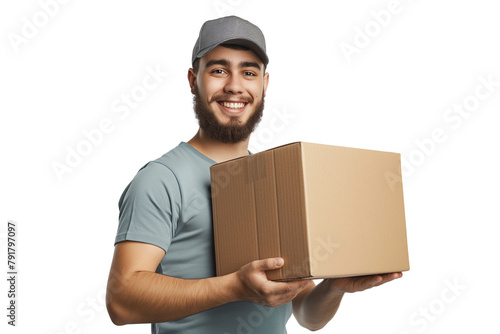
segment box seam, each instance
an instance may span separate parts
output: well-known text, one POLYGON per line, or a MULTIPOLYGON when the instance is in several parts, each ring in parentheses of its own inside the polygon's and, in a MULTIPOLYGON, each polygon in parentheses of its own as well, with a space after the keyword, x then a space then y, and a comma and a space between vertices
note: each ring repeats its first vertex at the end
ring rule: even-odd
MULTIPOLYGON (((278 209, 279 207, 279 202, 278 204, 279 199, 277 195, 276 196, 275 204, 276 206, 276 213, 278 222, 277 227, 278 225, 278 233, 277 235, 279 247, 279 256, 282 257, 282 249, 281 228, 281 224, 280 213, 278 209)), ((274 173, 275 176, 276 174, 276 162, 275 151, 272 151, 274 173)), ((277 187, 277 182, 275 178, 274 181, 274 190, 275 194, 278 194, 277 187)), ((279 276, 283 278, 283 271, 282 267, 280 268, 279 269, 279 276)))
POLYGON ((255 209, 254 218, 254 223, 256 236, 257 248, 257 254, 259 261, 261 258, 260 246, 259 235, 259 225, 257 219, 257 214, 258 210, 257 205, 255 183, 255 172, 253 172, 252 175, 253 180, 252 181, 253 201, 253 205, 255 209))
MULTIPOLYGON (((219 238, 218 235, 215 230, 217 229, 214 222, 217 221, 217 205, 213 205, 212 208, 212 220, 213 218, 212 225, 212 229, 214 236, 214 249, 216 260, 216 271, 217 275, 220 275, 221 270, 220 265, 221 267, 220 255, 218 249, 219 238)), ((215 189, 211 188, 211 193, 212 197, 215 197, 214 190, 215 189)), ((211 176, 211 181, 212 179, 212 174, 211 176)))
POLYGON ((306 194, 306 182, 305 177, 306 173, 304 163, 304 150, 305 146, 303 142, 299 142, 299 158, 300 160, 298 165, 300 169, 300 173, 301 179, 300 181, 301 185, 300 189, 302 193, 301 194, 304 212, 303 210, 303 220, 305 223, 305 236, 304 236, 306 244, 308 262, 308 272, 306 277, 311 277, 312 275, 311 261, 310 260, 311 252, 310 248, 311 246, 309 238, 310 234, 309 228, 308 213, 308 202, 306 194))

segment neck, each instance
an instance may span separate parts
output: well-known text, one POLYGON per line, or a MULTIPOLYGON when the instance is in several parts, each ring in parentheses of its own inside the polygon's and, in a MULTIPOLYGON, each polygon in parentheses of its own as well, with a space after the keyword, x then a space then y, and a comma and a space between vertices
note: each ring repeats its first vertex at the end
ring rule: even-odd
POLYGON ((199 129, 195 136, 187 142, 189 144, 201 153, 213 160, 217 162, 221 162, 248 155, 248 148, 249 138, 237 143, 223 143, 219 141, 213 139, 209 137, 204 133, 202 129, 199 129))

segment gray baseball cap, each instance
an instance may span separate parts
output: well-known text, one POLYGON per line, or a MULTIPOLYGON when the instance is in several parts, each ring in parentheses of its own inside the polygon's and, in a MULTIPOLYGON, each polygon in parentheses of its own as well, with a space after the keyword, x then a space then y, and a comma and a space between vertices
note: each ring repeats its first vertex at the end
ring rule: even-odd
POLYGON ((200 30, 199 36, 193 49, 192 60, 192 65, 198 59, 207 54, 221 44, 234 44, 246 47, 251 50, 267 65, 269 61, 266 51, 265 39, 261 30, 255 25, 248 21, 236 16, 229 16, 207 21, 203 24, 200 30))

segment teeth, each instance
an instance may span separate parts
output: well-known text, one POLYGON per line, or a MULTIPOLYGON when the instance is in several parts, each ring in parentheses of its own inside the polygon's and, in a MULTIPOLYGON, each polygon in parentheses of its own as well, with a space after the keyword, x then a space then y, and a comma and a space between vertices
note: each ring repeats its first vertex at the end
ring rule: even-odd
POLYGON ((235 109, 240 109, 244 107, 245 105, 245 103, 226 102, 223 102, 223 106, 228 108, 235 109))

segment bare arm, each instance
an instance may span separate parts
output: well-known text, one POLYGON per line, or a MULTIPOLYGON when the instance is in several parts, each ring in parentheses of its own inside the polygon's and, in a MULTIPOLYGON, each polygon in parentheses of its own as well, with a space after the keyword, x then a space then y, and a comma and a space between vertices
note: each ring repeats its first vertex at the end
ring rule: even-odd
POLYGON ((277 264, 276 259, 270 259, 254 261, 242 267, 239 271, 225 276, 202 279, 195 279, 189 280, 176 278, 154 273, 165 253, 161 248, 149 244, 127 241, 116 245, 108 283, 106 300, 109 315, 115 324, 120 325, 131 323, 149 323, 169 321, 182 318, 230 302, 240 300, 249 301, 269 306, 278 306, 290 301, 306 286, 307 282, 278 283, 267 280, 265 271, 281 267, 282 263, 277 264))
POLYGON ((331 279, 326 279, 316 286, 308 289, 304 289, 293 301, 293 312, 296 319, 302 326, 311 330, 317 330, 323 328, 335 315, 340 305, 342 298, 346 292, 353 292, 362 291, 388 282, 401 277, 403 273, 393 273, 389 274, 331 279))

